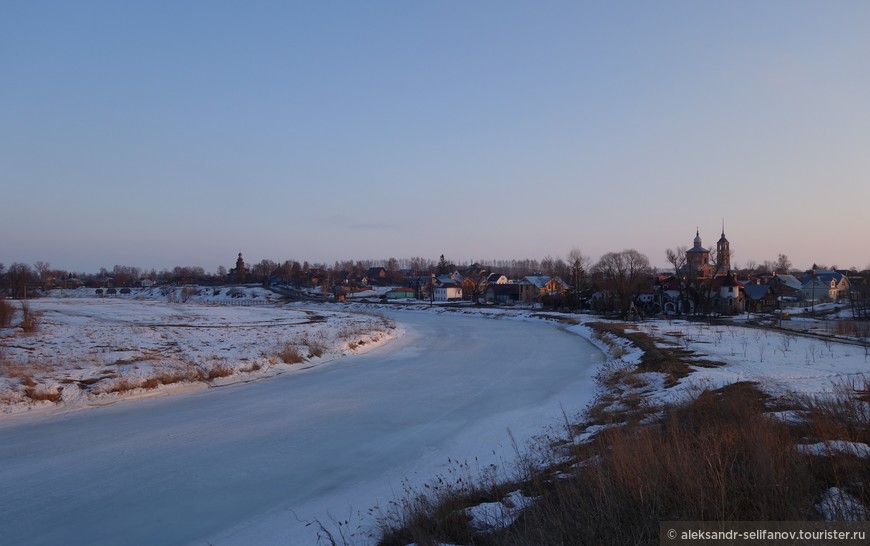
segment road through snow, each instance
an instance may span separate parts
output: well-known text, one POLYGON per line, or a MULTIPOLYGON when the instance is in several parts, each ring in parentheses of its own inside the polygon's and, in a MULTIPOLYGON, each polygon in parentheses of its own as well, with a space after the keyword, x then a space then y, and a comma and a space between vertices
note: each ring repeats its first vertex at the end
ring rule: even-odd
POLYGON ((0 421, 0 540, 5 544, 130 545, 211 544, 316 544, 315 530, 296 520, 343 518, 360 511, 368 524, 367 509, 400 494, 403 479, 418 484, 448 469, 448 460, 479 460, 481 466, 512 458, 508 428, 520 444, 560 418, 562 405, 569 413, 581 410, 594 394, 592 376, 603 357, 590 343, 551 324, 410 312, 392 315, 407 331, 401 338, 366 355, 350 357, 309 372, 159 398, 126 401, 111 406, 43 417, 18 416, 0 421))

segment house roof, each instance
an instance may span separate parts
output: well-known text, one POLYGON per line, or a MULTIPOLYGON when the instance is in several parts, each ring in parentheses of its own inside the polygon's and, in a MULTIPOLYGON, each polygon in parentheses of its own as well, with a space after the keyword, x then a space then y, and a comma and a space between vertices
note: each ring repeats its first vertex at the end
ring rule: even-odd
POLYGON ((822 279, 826 284, 830 284, 831 280, 839 283, 844 276, 841 272, 830 270, 813 269, 805 273, 803 280, 803 284, 806 285, 814 277, 818 279, 822 279))
POLYGON ((544 275, 529 275, 522 279, 519 284, 532 285, 540 289, 544 288, 551 280, 561 285, 562 288, 568 288, 568 285, 560 277, 552 277, 544 275))
POLYGON ((803 283, 793 275, 789 274, 778 274, 774 277, 777 279, 784 285, 794 289, 800 289, 803 283))
POLYGON ((449 275, 440 275, 436 277, 436 283, 441 285, 458 283, 462 281, 462 276, 456 277, 449 275))
POLYGON ((393 289, 388 291, 387 293, 415 293, 415 290, 412 288, 395 288, 393 289))
POLYGON ((532 285, 538 288, 543 288, 550 280, 550 276, 540 275, 530 275, 525 277, 521 280, 520 284, 532 285))
POLYGON ((729 272, 722 280, 721 285, 726 287, 741 286, 741 285, 737 280, 735 276, 729 272))
POLYGON ((749 284, 744 287, 744 291, 747 297, 752 300, 757 300, 761 299, 767 295, 770 290, 770 285, 762 284, 749 284))

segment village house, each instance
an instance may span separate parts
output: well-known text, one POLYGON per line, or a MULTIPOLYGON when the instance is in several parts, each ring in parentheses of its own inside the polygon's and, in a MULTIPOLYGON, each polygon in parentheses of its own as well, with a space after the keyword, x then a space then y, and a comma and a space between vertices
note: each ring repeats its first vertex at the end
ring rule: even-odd
POLYGON ((367 270, 363 280, 364 284, 368 286, 384 286, 387 280, 387 270, 383 267, 372 267, 367 270))
POLYGON ((505 305, 515 304, 520 301, 520 284, 510 284, 506 283, 502 284, 495 283, 488 286, 485 295, 486 302, 492 302, 496 304, 505 305))
POLYGON ((455 283, 442 283, 435 286, 434 291, 434 301, 442 302, 461 301, 463 296, 463 293, 461 284, 453 282, 455 283))
POLYGON ((491 273, 487 278, 487 285, 500 284, 507 284, 510 282, 507 276, 499 273, 491 273))
POLYGON ((520 294, 520 300, 525 303, 529 303, 540 302, 543 297, 561 296, 567 293, 569 286, 560 277, 552 277, 544 275, 530 275, 525 277, 518 283, 520 294))
POLYGON ((414 288, 395 288, 385 293, 384 297, 388 300, 407 300, 416 298, 416 294, 414 288))
POLYGON ((774 311, 778 306, 778 297, 775 289, 775 285, 769 283, 763 284, 760 279, 755 282, 744 285, 743 289, 745 297, 744 307, 747 312, 756 313, 768 313, 774 311))
POLYGON ((744 309, 744 302, 745 296, 743 290, 743 285, 737 280, 736 275, 729 273, 714 280, 714 294, 712 303, 713 311, 721 314, 730 315, 741 313, 744 309))
POLYGON ((803 279, 803 284, 800 290, 804 300, 810 304, 841 301, 846 298, 849 290, 849 281, 847 276, 838 271, 817 269, 814 268, 806 272, 803 279))

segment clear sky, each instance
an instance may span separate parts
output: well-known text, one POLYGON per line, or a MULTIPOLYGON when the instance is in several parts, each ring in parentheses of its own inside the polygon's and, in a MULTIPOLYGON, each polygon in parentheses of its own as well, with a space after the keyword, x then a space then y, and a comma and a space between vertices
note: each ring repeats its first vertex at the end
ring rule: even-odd
POLYGON ((636 248, 662 267, 666 249, 691 244, 698 226, 706 247, 716 244, 723 216, 736 263, 770 260, 785 252, 797 268, 817 262, 862 268, 870 264, 870 1, 667 2, 357 1, 303 2, 281 1, 1 1, 0 10, 0 263, 46 261, 59 268, 89 272, 118 264, 159 268, 177 265, 232 266, 239 250, 249 262, 292 259, 331 263, 335 260, 444 255, 453 260, 564 257, 575 246, 595 260, 605 252, 636 248))

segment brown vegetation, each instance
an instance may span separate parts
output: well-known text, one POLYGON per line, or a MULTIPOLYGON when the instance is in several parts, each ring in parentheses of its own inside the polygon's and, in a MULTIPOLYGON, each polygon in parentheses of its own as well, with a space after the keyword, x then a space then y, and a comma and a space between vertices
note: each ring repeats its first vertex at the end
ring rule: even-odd
POLYGON ((22 300, 20 303, 22 318, 19 327, 26 333, 32 333, 37 330, 38 322, 38 314, 32 311, 30 304, 28 300, 22 300))
MULTIPOLYGON (((870 409, 865 401, 870 395, 870 382, 864 379, 840 386, 835 396, 802 398, 786 409, 780 401, 775 409, 797 410, 802 419, 785 421, 771 414, 773 403, 752 383, 738 383, 716 390, 701 390, 688 402, 679 406, 647 408, 643 401, 644 374, 653 371, 674 379, 686 376, 697 363, 690 353, 678 347, 656 347, 656 341, 642 334, 628 333, 619 325, 594 325, 594 329, 616 346, 612 335, 624 336, 647 351, 639 366, 613 366, 598 377, 605 393, 587 412, 587 424, 606 426, 584 443, 571 439, 577 428, 568 423, 569 439, 558 442, 547 440, 551 465, 544 469, 521 457, 507 473, 523 477, 509 484, 459 482, 445 485, 443 480, 423 491, 406 491, 405 498, 392 503, 384 518, 381 545, 450 543, 485 545, 569 544, 658 544, 660 521, 810 521, 824 518, 817 507, 825 492, 834 486, 870 508, 870 466, 865 458, 835 449, 807 453, 795 446, 843 440, 870 444, 870 409), (512 525, 483 535, 470 530, 464 508, 503 497, 506 491, 520 489, 537 500, 512 525)), ((848 514, 853 507, 834 506, 835 513, 848 514)))
POLYGON ((59 389, 55 390, 43 390, 32 387, 27 387, 24 391, 26 397, 35 402, 46 401, 56 403, 60 401, 62 397, 62 393, 59 389))
POLYGON ((233 368, 228 365, 224 364, 217 364, 208 369, 206 373, 207 380, 213 380, 219 378, 226 377, 230 376, 234 374, 233 368))
POLYGON ((286 364, 296 364, 304 362, 304 359, 295 344, 289 341, 287 341, 278 347, 275 354, 280 360, 286 364))
POLYGON ((176 369, 160 370, 145 378, 136 379, 127 377, 121 377, 102 389, 102 393, 122 393, 131 391, 137 389, 143 389, 148 390, 157 388, 163 385, 167 385, 184 382, 192 382, 205 381, 211 379, 209 371, 191 365, 182 369, 176 369))
POLYGON ((11 326, 14 313, 14 307, 4 298, 0 296, 0 328, 7 328, 11 326))

